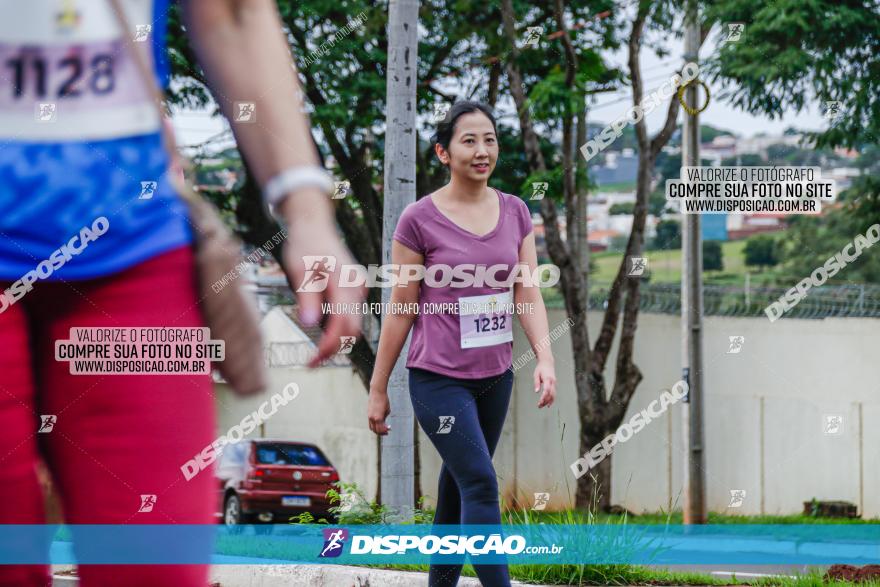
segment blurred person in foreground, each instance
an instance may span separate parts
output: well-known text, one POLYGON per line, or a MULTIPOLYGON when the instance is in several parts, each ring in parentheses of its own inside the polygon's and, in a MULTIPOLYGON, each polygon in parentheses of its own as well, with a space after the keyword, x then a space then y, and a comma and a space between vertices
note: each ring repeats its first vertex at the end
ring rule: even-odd
MULTIPOLYGON (((46 519, 36 469, 41 458, 46 461, 60 496, 66 524, 213 524, 217 489, 210 469, 186 481, 179 467, 211 443, 216 435, 211 377, 207 375, 71 375, 69 363, 55 360, 55 341, 69 339, 71 327, 203 327, 192 247, 194 236, 186 205, 174 191, 167 172, 172 158, 164 149, 151 88, 139 77, 129 45, 146 55, 158 84, 166 86, 169 74, 164 42, 169 0, 123 0, 122 7, 134 31, 122 31, 110 0, 5 2, 0 28, 0 56, 5 67, 0 77, 0 293, 0 482, 0 524, 44 524, 46 519), (51 430, 39 430, 45 414, 54 415, 51 430)), ((298 91, 298 81, 275 4, 270 0, 181 0, 186 28, 219 106, 234 122, 243 101, 256 116, 254 123, 232 122, 233 132, 256 180, 266 190, 274 184, 274 210, 288 225, 284 269, 294 284, 305 276, 304 256, 334 256, 339 266, 350 261, 349 253, 337 236, 328 190, 333 184, 320 168, 298 91)), ((78 571, 82 586, 206 586, 209 572, 206 565, 81 565, 78 571)), ((308 324, 319 323, 321 302, 360 302, 360 290, 339 288, 332 284, 323 292, 299 294, 300 317, 308 324)), ((31 587, 51 585, 46 565, 0 565, 0 586, 31 587)), ((359 334, 359 321, 350 314, 331 317, 312 366, 336 352, 340 337, 359 334)))

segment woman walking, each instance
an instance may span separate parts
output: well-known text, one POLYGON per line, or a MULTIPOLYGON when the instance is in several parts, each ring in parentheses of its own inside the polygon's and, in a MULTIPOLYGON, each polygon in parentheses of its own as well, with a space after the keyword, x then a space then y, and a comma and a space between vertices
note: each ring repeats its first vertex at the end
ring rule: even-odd
MULTIPOLYGON (((442 457, 434 525, 500 525, 501 519, 496 476, 491 460, 500 437, 512 390, 512 318, 516 312, 538 360, 534 372, 535 392, 541 391, 538 408, 554 403, 556 379, 552 354, 540 341, 548 336, 547 316, 538 287, 528 277, 535 272, 537 261, 530 214, 523 200, 487 186, 499 154, 495 120, 490 108, 477 102, 454 103, 435 134, 435 153, 452 174, 448 184, 407 207, 395 229, 391 263, 400 266, 424 266, 424 277, 393 288, 392 301, 399 308, 420 307, 419 313, 388 313, 384 319, 370 391, 368 413, 371 430, 380 435, 389 434, 386 419, 391 409, 387 394, 388 378, 412 326, 413 334, 407 359, 410 395, 417 420, 442 457), (453 268, 454 280, 440 278, 446 267, 453 268), (434 311, 452 307, 452 312, 434 311)), ((430 587, 457 585, 462 564, 431 564, 429 579, 430 587)), ((482 584, 493 587, 510 585, 507 565, 475 565, 482 584)))

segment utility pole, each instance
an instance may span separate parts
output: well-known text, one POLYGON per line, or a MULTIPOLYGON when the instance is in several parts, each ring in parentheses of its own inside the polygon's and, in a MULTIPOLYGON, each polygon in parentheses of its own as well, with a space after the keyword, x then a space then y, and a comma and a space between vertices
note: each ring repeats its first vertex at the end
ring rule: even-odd
MULTIPOLYGON (((418 80, 417 59, 418 0, 391 0, 389 5, 386 134, 384 167, 383 263, 390 264, 393 232, 405 207, 416 200, 416 85, 418 80)), ((392 411, 386 422, 392 430, 381 441, 381 489, 382 503, 388 506, 393 516, 408 517, 414 509, 414 417, 408 389, 405 361, 409 348, 408 338, 390 376, 388 384, 388 396, 392 411)), ((387 308, 391 298, 391 289, 383 288, 382 300, 387 308)))
MULTIPOLYGON (((683 419, 684 439, 688 461, 684 467, 684 505, 683 516, 685 524, 705 524, 707 520, 707 507, 705 493, 705 451, 704 434, 702 317, 703 311, 701 230, 700 214, 684 214, 682 237, 682 348, 683 378, 688 383, 689 391, 683 407, 683 419)), ((700 138, 697 85, 693 82, 685 91, 685 101, 693 113, 685 111, 682 142, 682 166, 700 166, 699 152, 700 138)), ((685 61, 699 64, 700 22, 696 0, 688 2, 688 13, 685 19, 685 61)))

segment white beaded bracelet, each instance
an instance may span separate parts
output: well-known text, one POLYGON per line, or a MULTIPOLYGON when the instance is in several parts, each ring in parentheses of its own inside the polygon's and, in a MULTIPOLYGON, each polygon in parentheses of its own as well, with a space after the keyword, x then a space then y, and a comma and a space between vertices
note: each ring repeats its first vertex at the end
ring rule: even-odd
POLYGON ((286 196, 292 192, 305 187, 316 187, 329 194, 333 194, 334 184, 327 171, 318 166, 303 166, 290 168, 281 172, 268 181, 263 191, 265 200, 274 215, 275 208, 286 196))

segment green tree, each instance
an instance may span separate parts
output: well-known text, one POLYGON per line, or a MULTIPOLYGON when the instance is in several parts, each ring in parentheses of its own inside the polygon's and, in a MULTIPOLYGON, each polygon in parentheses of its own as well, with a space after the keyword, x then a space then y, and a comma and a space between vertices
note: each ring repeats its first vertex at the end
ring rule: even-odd
MULTIPOLYGON (((707 4, 707 14, 718 21, 747 23, 742 37, 737 43, 725 43, 707 65, 712 77, 724 85, 731 103, 751 113, 778 118, 789 108, 799 111, 816 106, 830 114, 827 129, 810 134, 818 148, 804 157, 798 156, 791 163, 801 165, 815 165, 832 155, 827 149, 839 146, 857 148, 869 156, 880 141, 880 13, 876 2, 869 0, 816 0, 806 3, 795 0, 719 0, 707 4)), ((880 183, 877 164, 863 162, 859 165, 865 172, 841 198, 846 203, 842 209, 833 209, 816 218, 794 218, 779 252, 786 275, 796 279, 812 270, 842 246, 880 220, 880 183)), ((846 280, 876 281, 880 263, 875 255, 863 255, 860 259, 846 268, 846 280)))
POLYGON ((767 234, 759 234, 751 237, 747 240, 743 251, 746 265, 752 267, 768 267, 777 265, 779 262, 779 257, 777 247, 777 241, 774 236, 767 234))
POLYGON ((717 241, 702 241, 703 267, 703 271, 723 271, 723 259, 721 243, 717 241))
POLYGON ((654 248, 662 250, 672 250, 681 248, 681 226, 679 221, 670 219, 665 219, 658 222, 656 229, 656 235, 654 239, 654 248))
POLYGON ((613 203, 609 208, 609 215, 629 215, 633 214, 635 204, 632 202, 613 203))
POLYGON ((743 22, 746 26, 739 42, 723 44, 708 65, 712 78, 722 82, 732 104, 754 114, 765 114, 778 119, 789 107, 798 112, 816 104, 826 109, 828 101, 837 102, 839 115, 831 119, 829 129, 815 135, 818 146, 857 146, 866 142, 876 143, 880 137, 880 71, 878 63, 880 52, 880 14, 877 3, 871 0, 815 0, 808 2, 797 0, 717 0, 705 4, 707 17, 718 22, 743 22))
MULTIPOLYGON (((532 175, 544 176, 560 165, 568 234, 565 242, 559 236, 557 210, 545 197, 540 209, 544 224, 548 254, 560 270, 560 286, 570 320, 579 422, 579 453, 586 453, 621 424, 629 403, 643 377, 633 355, 640 305, 641 280, 629 278, 626 259, 643 253, 648 206, 655 161, 675 132, 679 103, 675 98, 664 104, 665 119, 656 133, 650 135, 644 117, 632 125, 638 162, 633 222, 621 263, 608 292, 604 315, 595 343, 591 345, 586 317, 588 274, 585 260, 586 242, 582 231, 586 221, 586 204, 576 187, 583 160, 575 150, 586 143, 586 96, 620 80, 603 61, 600 51, 624 44, 627 49, 626 71, 632 96, 622 108, 641 103, 649 91, 641 66, 641 51, 655 49, 652 38, 680 33, 681 7, 678 3, 643 0, 627 11, 612 3, 563 0, 538 5, 522 0, 501 0, 501 15, 506 45, 511 49, 505 63, 510 91, 517 111, 524 148, 532 175), (542 51, 518 48, 526 26, 541 26, 550 31, 542 51), (559 156, 547 160, 539 148, 540 131, 561 135, 559 156), (613 380, 605 378, 615 345, 613 380)), ((611 459, 607 459, 577 477, 576 506, 608 510, 611 504, 611 459)))

